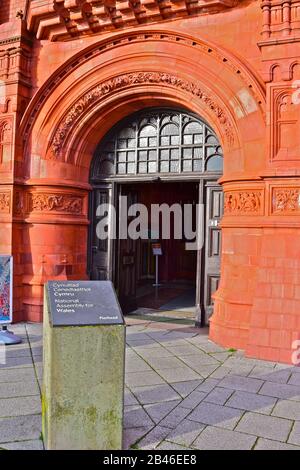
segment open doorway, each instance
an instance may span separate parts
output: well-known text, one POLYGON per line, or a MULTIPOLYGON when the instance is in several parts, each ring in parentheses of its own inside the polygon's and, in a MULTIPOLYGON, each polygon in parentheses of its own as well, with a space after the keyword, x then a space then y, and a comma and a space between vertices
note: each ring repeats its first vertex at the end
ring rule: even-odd
POLYGON ((223 192, 218 182, 223 170, 223 152, 216 133, 202 118, 186 110, 169 108, 149 108, 137 112, 123 119, 108 132, 96 149, 92 165, 90 182, 93 188, 89 206, 91 225, 88 247, 89 257, 89 277, 93 279, 113 281, 124 313, 132 312, 139 308, 151 308, 158 311, 170 311, 174 309, 182 315, 190 313, 197 325, 207 325, 213 310, 213 294, 218 287, 220 275, 221 233, 219 224, 223 211, 223 192), (197 203, 203 208, 203 245, 192 251, 185 250, 186 237, 162 239, 157 235, 161 250, 158 272, 160 287, 153 290, 155 266, 153 243, 156 237, 152 234, 141 240, 130 237, 121 238, 119 232, 119 201, 121 195, 127 195, 129 204, 142 203, 148 206, 152 204, 176 204, 197 203), (99 225, 106 226, 100 237, 98 231, 99 225))
POLYGON ((149 214, 147 235, 135 240, 119 240, 116 259, 116 267, 118 274, 117 284, 121 303, 127 312, 133 311, 143 313, 152 311, 173 313, 174 316, 195 318, 196 292, 197 266, 197 250, 187 250, 184 229, 180 239, 174 228, 175 215, 172 211, 168 222, 170 229, 170 237, 164 239, 162 231, 162 217, 160 221, 160 227, 155 228, 154 222, 151 218, 151 208, 155 205, 161 207, 164 203, 168 208, 175 207, 182 210, 176 215, 182 217, 181 223, 183 228, 184 207, 189 206, 192 214, 191 228, 194 232, 196 228, 196 209, 199 197, 199 183, 191 182, 150 182, 152 183, 123 184, 119 189, 120 194, 127 197, 131 202, 143 204, 149 214), (157 251, 157 245, 159 245, 159 255, 156 255, 157 251), (156 273, 156 263, 158 263, 158 269, 156 273))

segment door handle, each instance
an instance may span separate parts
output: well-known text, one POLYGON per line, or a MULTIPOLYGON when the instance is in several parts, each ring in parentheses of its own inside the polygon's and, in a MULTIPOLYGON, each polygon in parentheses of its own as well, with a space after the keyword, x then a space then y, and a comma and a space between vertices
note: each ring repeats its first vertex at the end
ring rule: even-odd
POLYGON ((209 226, 212 227, 218 227, 219 223, 220 222, 216 219, 210 219, 209 222, 209 226))

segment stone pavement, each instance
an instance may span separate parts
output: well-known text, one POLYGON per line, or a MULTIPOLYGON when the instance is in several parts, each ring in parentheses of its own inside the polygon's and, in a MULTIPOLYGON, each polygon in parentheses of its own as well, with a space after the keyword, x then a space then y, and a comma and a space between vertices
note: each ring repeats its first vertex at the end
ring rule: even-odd
MULTIPOLYGON (((300 449, 300 368, 269 362, 245 358, 242 353, 221 348, 207 339, 207 330, 198 330, 189 326, 127 318, 127 344, 124 448, 137 449, 268 449, 281 450, 300 449)), ((42 371, 42 347, 41 324, 18 324, 11 328, 24 339, 24 344, 7 348, 6 364, 1 364, 0 350, 0 449, 42 449, 40 387, 42 371)))

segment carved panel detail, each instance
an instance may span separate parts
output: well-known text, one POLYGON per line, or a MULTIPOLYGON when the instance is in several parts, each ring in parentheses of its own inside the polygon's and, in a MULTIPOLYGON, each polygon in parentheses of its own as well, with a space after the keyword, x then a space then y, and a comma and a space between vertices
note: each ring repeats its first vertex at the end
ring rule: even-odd
POLYGON ((81 197, 64 194, 60 194, 36 193, 29 193, 29 210, 33 212, 57 212, 64 213, 72 215, 81 215, 83 211, 83 198, 81 197))
POLYGON ((11 200, 11 194, 8 192, 2 192, 4 193, 0 193, 0 212, 3 213, 8 213, 10 212, 11 200))
POLYGON ((272 118, 270 147, 271 151, 271 160, 282 161, 291 161, 300 160, 300 123, 299 104, 296 99, 298 96, 297 90, 296 90, 288 86, 286 87, 273 88, 272 93, 273 112, 271 114, 272 118))
POLYGON ((13 208, 14 214, 15 216, 19 216, 23 215, 24 209, 24 196, 22 192, 18 190, 14 192, 14 199, 13 208))
POLYGON ((249 215, 260 215, 263 206, 262 199, 262 191, 256 190, 250 190, 248 191, 233 191, 225 193, 224 210, 225 214, 231 215, 242 215, 240 214, 249 215))
POLYGON ((204 91, 197 85, 181 79, 175 76, 166 73, 154 72, 137 72, 139 73, 124 74, 103 82, 82 96, 73 106, 64 117, 53 137, 51 146, 52 152, 50 158, 57 159, 61 152, 67 135, 73 125, 88 108, 89 106, 93 105, 103 97, 125 87, 141 84, 161 84, 178 88, 191 94, 198 97, 216 116, 220 123, 228 140, 228 144, 232 144, 234 140, 234 134, 232 125, 228 117, 223 109, 204 91))
POLYGON ((12 155, 12 143, 13 139, 12 128, 12 123, 11 119, 2 119, 4 120, 0 120, 0 164, 11 161, 12 155))
POLYGON ((300 214, 300 188, 273 188, 272 199, 272 213, 282 215, 289 214, 300 214))

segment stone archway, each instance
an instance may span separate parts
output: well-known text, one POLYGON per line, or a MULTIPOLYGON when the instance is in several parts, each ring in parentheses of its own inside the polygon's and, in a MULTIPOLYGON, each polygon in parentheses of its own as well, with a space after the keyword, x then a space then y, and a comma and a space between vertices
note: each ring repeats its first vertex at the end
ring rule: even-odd
POLYGON ((41 319, 42 285, 47 278, 65 275, 71 279, 86 277, 86 257, 89 183, 88 178, 91 159, 99 139, 120 119, 142 108, 153 106, 180 106, 203 117, 216 132, 224 150, 224 175, 221 181, 225 191, 225 216, 222 223, 224 246, 222 257, 222 283, 215 297, 215 311, 212 323, 213 338, 232 347, 246 347, 249 327, 249 314, 253 300, 253 286, 244 285, 244 276, 255 278, 256 267, 246 263, 239 252, 234 253, 234 263, 239 263, 239 270, 234 270, 230 257, 231 244, 238 240, 243 227, 249 227, 246 236, 259 235, 260 218, 264 215, 264 184, 258 175, 265 164, 264 140, 265 134, 264 105, 264 89, 248 67, 226 51, 211 44, 171 32, 154 31, 148 33, 140 32, 116 35, 112 41, 103 41, 84 50, 53 75, 35 96, 22 121, 21 130, 23 138, 23 159, 19 166, 20 172, 27 175, 26 182, 18 189, 24 201, 23 217, 26 222, 23 232, 25 248, 32 258, 27 263, 26 274, 23 278, 24 299, 26 319, 41 319), (41 236, 45 238, 46 244, 40 245, 41 236))

